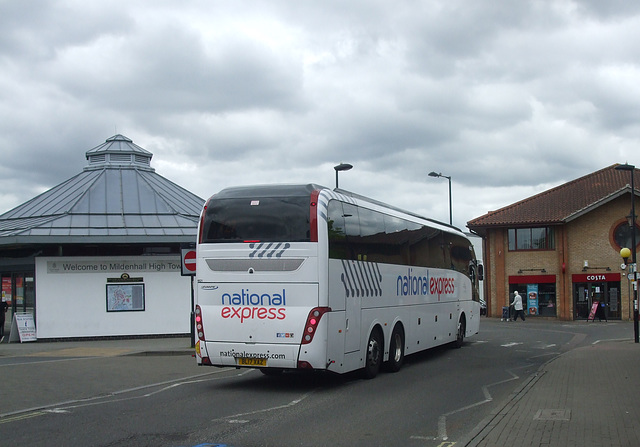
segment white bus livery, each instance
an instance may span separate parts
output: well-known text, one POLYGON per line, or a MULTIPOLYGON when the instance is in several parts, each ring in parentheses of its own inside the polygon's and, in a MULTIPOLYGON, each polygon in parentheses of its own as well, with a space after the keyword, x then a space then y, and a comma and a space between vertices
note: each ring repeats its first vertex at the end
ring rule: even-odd
POLYGON ((198 229, 196 276, 196 358, 199 365, 260 368, 266 375, 292 369, 321 370, 343 373, 361 369, 367 378, 375 378, 381 366, 398 372, 406 355, 447 343, 462 346, 464 337, 478 333, 480 314, 478 283, 481 276, 471 243, 458 229, 343 190, 309 185, 271 185, 228 188, 210 197, 203 210, 198 229))

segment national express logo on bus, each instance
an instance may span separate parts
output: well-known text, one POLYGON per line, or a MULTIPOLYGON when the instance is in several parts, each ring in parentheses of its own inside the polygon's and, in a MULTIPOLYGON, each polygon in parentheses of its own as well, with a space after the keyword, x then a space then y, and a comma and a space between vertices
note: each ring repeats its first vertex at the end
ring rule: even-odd
POLYGON ((277 292, 273 293, 253 293, 248 289, 243 288, 240 292, 234 293, 223 293, 221 297, 222 301, 221 317, 227 319, 238 319, 241 324, 247 320, 282 320, 286 318, 286 290, 282 288, 282 293, 277 292))
POLYGON ((439 300, 441 295, 453 295, 455 292, 455 282, 454 278, 435 277, 430 277, 428 269, 425 276, 415 275, 410 267, 406 275, 399 275, 397 278, 397 296, 418 296, 437 295, 439 300))

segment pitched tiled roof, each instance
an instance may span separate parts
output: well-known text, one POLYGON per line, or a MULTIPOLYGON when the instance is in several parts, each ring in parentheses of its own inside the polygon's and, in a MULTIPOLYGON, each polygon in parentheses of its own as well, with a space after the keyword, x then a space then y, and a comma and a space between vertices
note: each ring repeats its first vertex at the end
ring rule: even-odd
POLYGON ((85 153, 89 163, 82 172, 0 216, 0 245, 23 243, 105 243, 132 242, 137 243, 194 241, 199 217, 204 200, 156 173, 150 166, 151 153, 136 145, 129 139, 121 135, 117 135, 85 153))
MULTIPOLYGON (((628 171, 614 169, 620 164, 615 164, 528 198, 469 221, 467 225, 471 230, 479 232, 488 227, 551 225, 565 223, 623 194, 630 192, 631 175, 628 171)), ((634 188, 637 192, 640 186, 640 177, 638 169, 634 169, 634 188)))

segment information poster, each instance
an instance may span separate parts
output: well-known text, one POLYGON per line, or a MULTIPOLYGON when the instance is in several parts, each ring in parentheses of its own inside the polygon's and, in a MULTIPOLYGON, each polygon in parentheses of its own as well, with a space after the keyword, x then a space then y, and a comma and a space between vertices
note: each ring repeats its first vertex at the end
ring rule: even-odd
POLYGON ((2 277, 2 299, 8 303, 10 305, 11 305, 12 299, 12 294, 11 277, 2 277))
POLYGON ((538 284, 527 284, 527 299, 528 309, 529 315, 538 315, 538 284))
POLYGON ((593 301, 592 307, 589 315, 587 321, 591 320, 594 321, 595 321, 595 317, 598 309, 599 303, 599 301, 593 301))
POLYGON ((132 311, 144 311, 145 307, 144 290, 144 284, 107 284, 107 312, 132 311))
POLYGON ((15 286, 16 284, 15 297, 16 305, 19 306, 23 306, 24 304, 24 295, 23 278, 19 276, 15 278, 15 286))
POLYGON ((36 329, 33 314, 29 313, 15 313, 12 322, 10 339, 9 342, 19 341, 21 342, 36 341, 37 339, 36 329))

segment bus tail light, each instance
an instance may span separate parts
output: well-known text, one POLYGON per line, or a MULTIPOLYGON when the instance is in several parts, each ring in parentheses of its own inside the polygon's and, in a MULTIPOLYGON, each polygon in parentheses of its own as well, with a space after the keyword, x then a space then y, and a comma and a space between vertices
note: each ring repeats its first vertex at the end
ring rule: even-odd
POLYGON ((198 243, 202 243, 204 230, 204 223, 206 212, 209 204, 210 198, 205 204, 203 208, 201 213, 200 218, 198 229, 198 243))
POLYGON ((195 323, 196 335, 199 341, 196 344, 196 355, 200 360, 199 364, 211 366, 212 364, 207 352, 206 347, 204 329, 203 327, 202 310, 200 306, 196 304, 195 311, 195 323))
POLYGON ((199 340, 204 341, 205 341, 205 337, 202 318, 202 311, 199 305, 196 305, 195 310, 195 322, 196 334, 199 340))
POLYGON ((317 218, 318 210, 317 204, 320 190, 315 190, 311 193, 310 204, 310 242, 318 242, 318 216, 317 218))
POLYGON ((319 323, 321 318, 326 312, 330 312, 332 308, 326 307, 316 307, 310 311, 305 325, 304 332, 302 338, 301 344, 308 344, 312 342, 316 332, 319 323))
POLYGON ((200 220, 199 222, 198 243, 202 243, 204 227, 204 220, 207 207, 205 205, 201 213, 200 220))

